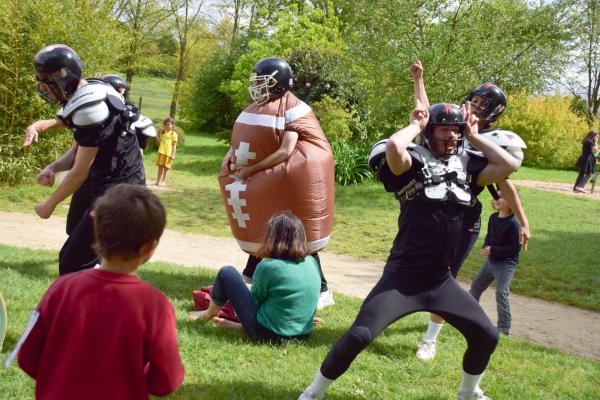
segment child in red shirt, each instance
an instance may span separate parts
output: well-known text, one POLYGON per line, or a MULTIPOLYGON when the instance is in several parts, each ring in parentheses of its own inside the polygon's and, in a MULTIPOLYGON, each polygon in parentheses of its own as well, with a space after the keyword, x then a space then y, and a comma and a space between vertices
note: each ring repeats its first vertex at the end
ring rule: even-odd
POLYGON ((167 298, 159 291, 137 277, 136 270, 153 255, 166 222, 165 210, 157 197, 144 187, 125 184, 119 184, 110 188, 94 205, 95 250, 103 261, 95 268, 62 276, 51 285, 37 307, 38 319, 18 354, 19 366, 36 381, 36 399, 110 399, 119 400, 148 399, 149 395, 165 396, 175 391, 183 381, 184 371, 178 350, 174 309, 167 298))

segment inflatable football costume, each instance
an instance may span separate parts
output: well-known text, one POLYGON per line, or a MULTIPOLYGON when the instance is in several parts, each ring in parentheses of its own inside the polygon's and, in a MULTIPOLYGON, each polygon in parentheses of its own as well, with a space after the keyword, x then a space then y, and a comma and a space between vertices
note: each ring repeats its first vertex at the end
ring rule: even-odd
MULTIPOLYGON (((258 250, 269 218, 279 211, 289 210, 299 217, 304 225, 311 252, 323 249, 328 243, 332 229, 335 190, 334 181, 334 162, 331 148, 311 108, 286 89, 283 94, 265 101, 256 101, 247 107, 238 117, 234 125, 231 139, 232 159, 236 166, 251 165, 260 162, 279 148, 285 131, 295 131, 298 135, 298 141, 289 159, 274 166, 256 172, 243 180, 232 176, 232 169, 224 159, 219 176, 220 188, 232 232, 242 250, 252 254, 258 250)), ((276 85, 270 84, 267 78, 265 85, 272 88, 276 85)), ((258 73, 259 78, 264 75, 258 73)))

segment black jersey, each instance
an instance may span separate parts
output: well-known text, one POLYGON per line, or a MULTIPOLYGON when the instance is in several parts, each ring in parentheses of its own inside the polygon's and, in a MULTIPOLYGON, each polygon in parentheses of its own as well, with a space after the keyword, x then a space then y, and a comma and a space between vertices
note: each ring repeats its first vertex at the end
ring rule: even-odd
POLYGON ((67 104, 59 111, 58 116, 72 129, 75 141, 82 147, 97 147, 98 151, 91 166, 88 179, 94 197, 101 195, 109 185, 120 183, 145 184, 143 161, 139 149, 136 135, 128 132, 129 116, 125 109, 124 99, 110 86, 101 81, 90 80, 90 82, 77 90, 67 104))
POLYGON ((144 172, 143 161, 140 153, 136 135, 128 134, 122 135, 123 129, 118 114, 110 117, 108 121, 100 127, 74 130, 74 138, 81 147, 99 147, 98 152, 92 164, 89 175, 90 183, 94 196, 100 196, 108 186, 119 183, 144 184, 144 172))
MULTIPOLYGON (((396 236, 387 261, 385 269, 392 273, 423 281, 437 281, 446 277, 449 272, 449 268, 455 257, 462 229, 464 211, 473 208, 450 201, 431 201, 423 197, 417 197, 403 203, 398 222, 399 230, 396 236)), ((410 170, 399 176, 394 175, 385 162, 379 170, 379 177, 388 191, 396 191, 410 183, 424 166, 422 162, 416 158, 411 152, 412 164, 410 170)), ((470 157, 467 163, 468 183, 472 192, 479 190, 476 184, 477 176, 488 163, 470 157)))

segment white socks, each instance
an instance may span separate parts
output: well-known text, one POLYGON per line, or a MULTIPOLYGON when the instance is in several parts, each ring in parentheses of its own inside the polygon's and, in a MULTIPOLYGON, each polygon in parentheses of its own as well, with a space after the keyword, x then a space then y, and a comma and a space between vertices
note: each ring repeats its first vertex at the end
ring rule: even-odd
POLYGON ((441 324, 436 323, 430 320, 429 321, 428 328, 426 333, 423 338, 424 341, 436 341, 437 337, 441 330, 443 326, 443 323, 441 324))
POLYGON ((305 390, 303 394, 311 394, 313 398, 319 399, 323 397, 325 390, 335 381, 325 377, 321 374, 320 370, 318 370, 312 382, 305 390))
POLYGON ((476 375, 472 375, 462 371, 462 379, 461 384, 459 389, 459 393, 464 394, 468 394, 473 393, 479 388, 479 384, 482 378, 483 373, 476 375))

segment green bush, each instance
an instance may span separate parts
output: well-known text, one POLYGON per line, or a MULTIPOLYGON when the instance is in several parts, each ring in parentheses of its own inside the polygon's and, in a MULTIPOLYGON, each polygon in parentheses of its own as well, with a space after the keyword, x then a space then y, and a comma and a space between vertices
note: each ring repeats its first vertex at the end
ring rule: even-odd
POLYGON ((355 142, 343 140, 334 140, 331 144, 335 160, 335 178, 337 183, 344 186, 352 185, 360 183, 373 176, 372 172, 368 164, 368 156, 371 149, 370 143, 366 142, 355 142))
POLYGON ((577 159, 581 153, 581 140, 590 129, 587 121, 572 110, 573 99, 569 96, 552 95, 532 96, 521 94, 510 97, 508 110, 499 121, 499 127, 513 131, 521 136, 528 146, 525 152, 524 165, 529 166, 560 169, 573 168, 577 159))
POLYGON ((352 134, 349 124, 352 117, 350 113, 343 108, 337 101, 326 95, 324 95, 321 100, 312 104, 313 109, 320 122, 320 124, 327 137, 330 141, 337 140, 347 140, 351 138, 352 134))
MULTIPOLYGON (((158 135, 156 139, 150 137, 147 141, 147 146, 145 150, 147 152, 156 152, 158 149, 158 145, 157 141, 159 138, 163 125, 162 121, 154 124, 157 134, 158 135)), ((185 131, 179 125, 175 125, 174 129, 178 137, 177 148, 184 147, 185 145, 185 137, 186 139, 185 131)))
POLYGON ((113 29, 115 23, 110 18, 108 10, 94 7, 91 3, 68 0, 57 2, 50 0, 3 0, 0 16, 0 182, 12 184, 16 184, 26 176, 35 174, 42 167, 56 158, 69 147, 72 141, 68 130, 63 130, 41 133, 39 142, 24 149, 22 145, 24 131, 27 126, 38 119, 52 118, 59 107, 46 104, 36 94, 36 85, 33 61, 36 52, 44 46, 53 43, 65 43, 75 49, 83 62, 85 76, 95 76, 100 71, 107 70, 119 52, 120 41, 118 29, 113 29), (98 31, 97 26, 105 27, 98 31))
POLYGON ((198 74, 189 95, 182 99, 181 108, 181 117, 191 121, 194 129, 199 130, 212 130, 223 128, 232 127, 239 110, 234 108, 233 104, 229 97, 223 93, 221 87, 224 81, 230 78, 235 61, 235 56, 227 54, 218 48, 203 61, 198 69, 198 74))

